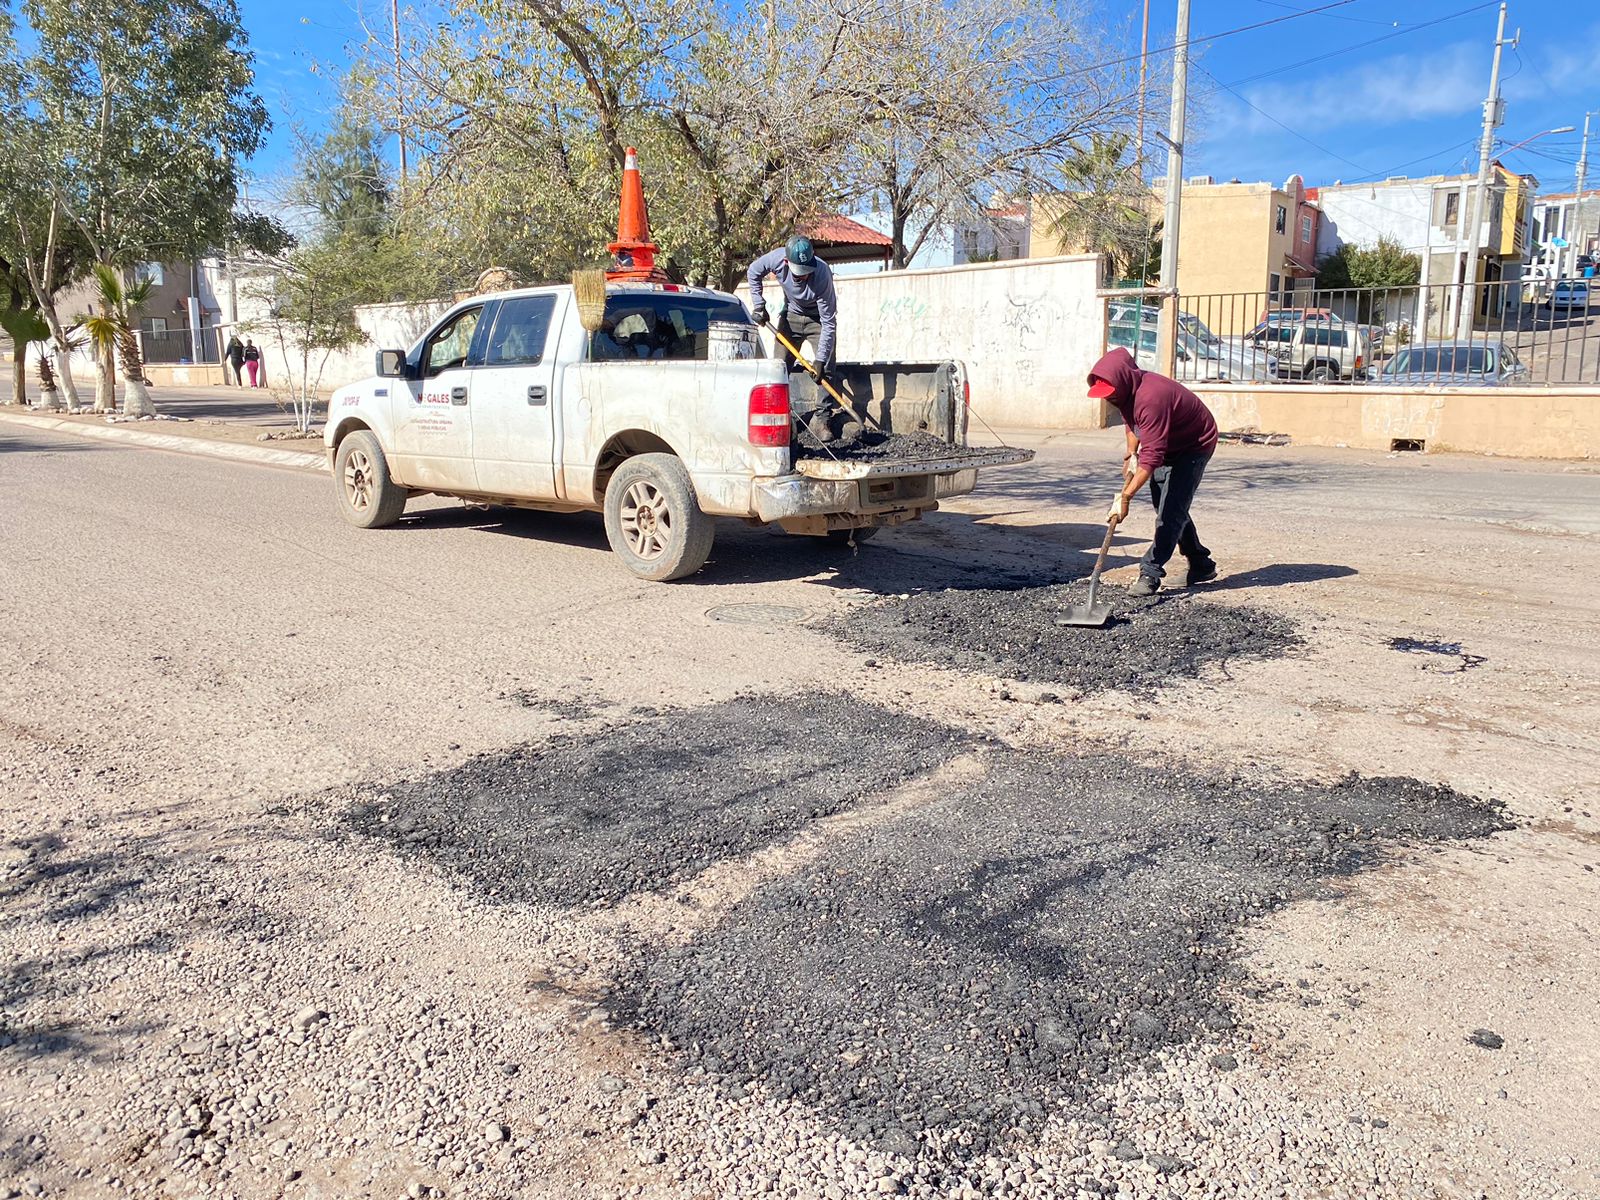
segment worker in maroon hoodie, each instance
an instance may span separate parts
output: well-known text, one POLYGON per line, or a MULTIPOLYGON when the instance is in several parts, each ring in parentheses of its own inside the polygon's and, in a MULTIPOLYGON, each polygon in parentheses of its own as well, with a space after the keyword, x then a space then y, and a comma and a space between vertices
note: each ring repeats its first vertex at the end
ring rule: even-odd
POLYGON ((1117 494, 1107 518, 1125 519, 1131 499, 1148 483, 1157 518, 1154 537, 1140 564, 1140 578, 1128 588, 1131 595, 1146 596, 1157 592, 1175 548, 1189 560, 1188 586, 1216 579, 1218 570, 1209 550, 1201 543, 1190 515, 1191 504, 1217 443, 1217 426, 1211 413, 1196 395, 1171 378, 1139 368, 1126 348, 1112 348, 1094 367, 1088 377, 1089 397, 1108 401, 1120 412, 1126 429, 1127 453, 1124 459, 1124 485, 1117 494))

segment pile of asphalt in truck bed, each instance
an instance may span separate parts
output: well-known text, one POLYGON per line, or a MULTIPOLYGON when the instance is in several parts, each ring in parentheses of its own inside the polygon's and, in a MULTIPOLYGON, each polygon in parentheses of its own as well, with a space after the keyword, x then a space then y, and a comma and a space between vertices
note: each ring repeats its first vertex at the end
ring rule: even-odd
POLYGON ((825 621, 818 626, 864 651, 888 658, 991 673, 1020 680, 1058 684, 1083 692, 1116 689, 1145 694, 1176 678, 1191 678, 1230 660, 1279 656, 1302 643, 1290 620, 1258 608, 1208 602, 1187 592, 1163 592, 1148 598, 1131 598, 1123 588, 1102 584, 1099 596, 1112 605, 1113 617, 1106 627, 1061 627, 1054 622, 1071 607, 1086 601, 1086 585, 1076 582, 1042 587, 935 591, 876 601, 825 621))
POLYGON ((887 823, 855 829, 799 874, 770 881, 684 945, 640 945, 608 1003, 620 1020, 672 1046, 681 1068, 702 1070, 733 1097, 753 1088, 820 1109, 841 1132, 910 1155, 929 1151, 926 1133, 940 1130, 938 1157, 976 1154, 1058 1111, 1101 1120, 1097 1086, 1134 1066, 1157 1067, 1154 1051, 1168 1044, 1226 1039, 1237 1021, 1222 986, 1237 976, 1235 944, 1246 922, 1375 863, 1388 846, 1480 837, 1507 826, 1499 807, 1412 779, 1350 779, 1324 787, 1207 778, 1110 756, 1072 757, 1008 750, 989 759, 989 773, 887 823))
POLYGON ((955 445, 927 432, 889 433, 868 428, 850 443, 831 442, 825 447, 803 427, 798 439, 799 457, 828 459, 834 457, 849 461, 876 462, 891 460, 931 460, 946 461, 979 456, 984 453, 983 449, 955 445))
POLYGON ((945 762, 964 744, 958 731, 840 695, 806 693, 790 698, 744 697, 714 705, 632 719, 597 732, 473 758, 459 767, 383 787, 365 787, 343 817, 349 826, 453 866, 483 894, 510 900, 540 900, 564 905, 616 900, 632 892, 661 888, 724 859, 746 855, 817 817, 833 814, 945 762))

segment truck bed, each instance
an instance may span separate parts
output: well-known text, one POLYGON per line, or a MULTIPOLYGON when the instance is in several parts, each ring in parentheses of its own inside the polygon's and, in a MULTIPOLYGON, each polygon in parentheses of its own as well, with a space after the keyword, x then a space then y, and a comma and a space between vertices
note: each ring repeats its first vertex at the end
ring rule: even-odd
POLYGON ((807 445, 809 438, 804 438, 794 468, 799 475, 815 479, 848 480, 920 474, 938 474, 989 466, 1010 465, 1031 461, 1035 455, 1033 451, 1001 447, 976 447, 957 445, 927 433, 895 434, 869 430, 849 449, 832 449, 807 445))

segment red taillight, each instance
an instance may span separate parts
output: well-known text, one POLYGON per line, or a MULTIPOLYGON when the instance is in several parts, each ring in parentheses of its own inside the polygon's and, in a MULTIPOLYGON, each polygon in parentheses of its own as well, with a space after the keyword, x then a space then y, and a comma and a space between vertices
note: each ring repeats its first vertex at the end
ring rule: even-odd
POLYGON ((790 400, 788 384, 762 384, 752 388, 749 398, 748 434, 751 445, 763 447, 786 447, 790 441, 790 400))

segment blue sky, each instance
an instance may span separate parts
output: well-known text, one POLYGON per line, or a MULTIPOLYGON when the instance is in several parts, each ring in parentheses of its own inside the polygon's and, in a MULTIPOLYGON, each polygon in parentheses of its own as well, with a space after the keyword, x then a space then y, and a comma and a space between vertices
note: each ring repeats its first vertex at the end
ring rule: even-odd
MULTIPOLYGON (((1296 17, 1293 10, 1320 6, 1330 0, 1192 0, 1192 37, 1199 38, 1278 18, 1289 20, 1198 45, 1190 86, 1194 103, 1186 174, 1280 182, 1298 172, 1312 185, 1393 175, 1475 170, 1481 103, 1487 89, 1496 18, 1494 4, 1452 18, 1483 0, 1352 0, 1328 12, 1296 17)), ((316 129, 327 121, 337 99, 332 80, 364 37, 362 18, 379 30, 387 29, 388 6, 342 0, 241 0, 243 22, 258 56, 258 84, 276 126, 251 168, 264 181, 285 170, 293 157, 293 126, 316 129)), ((1584 110, 1600 110, 1600 9, 1556 0, 1512 0, 1507 33, 1521 26, 1521 46, 1505 52, 1503 90, 1507 103, 1502 145, 1563 124, 1582 128, 1584 110)), ((1512 168, 1537 174, 1546 191, 1570 191, 1580 134, 1546 137, 1506 157, 1512 168)), ((1139 6, 1091 0, 1128 44, 1108 47, 1108 57, 1137 49, 1139 6)), ((1173 39, 1175 0, 1152 0, 1151 47, 1169 46, 1173 39)), ((1600 179, 1600 125, 1591 142, 1591 179, 1600 179)), ((1165 128, 1165 110, 1151 114, 1154 127, 1165 128)))

